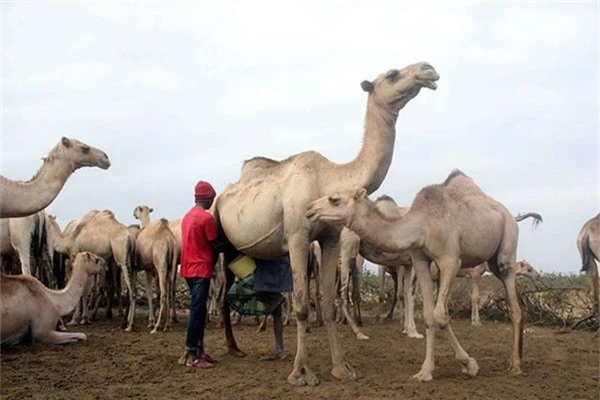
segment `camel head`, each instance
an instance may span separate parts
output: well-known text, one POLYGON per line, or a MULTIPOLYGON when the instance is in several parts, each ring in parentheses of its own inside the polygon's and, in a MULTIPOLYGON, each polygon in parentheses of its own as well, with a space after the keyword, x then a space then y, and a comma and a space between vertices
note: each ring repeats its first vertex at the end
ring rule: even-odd
POLYGON ((149 214, 153 212, 153 208, 151 208, 145 205, 139 205, 134 209, 133 214, 134 217, 139 220, 143 220, 141 219, 147 217, 149 218, 149 214))
POLYGON ((412 64, 400 69, 393 69, 379 75, 375 80, 371 81, 366 80, 361 83, 362 89, 369 93, 369 98, 373 100, 378 105, 396 112, 400 110, 413 98, 417 95, 422 87, 426 87, 433 90, 437 88, 435 81, 439 80, 439 76, 432 66, 424 61, 419 63, 412 64))
POLYGON ((517 275, 521 275, 529 277, 533 279, 536 279, 540 277, 540 273, 532 266, 527 261, 523 260, 516 263, 516 273, 517 275))
POLYGON ((107 154, 103 151, 97 148, 88 145, 74 138, 69 138, 63 137, 59 143, 48 156, 47 158, 51 159, 56 155, 71 161, 73 164, 73 169, 75 170, 82 167, 98 167, 102 169, 108 169, 111 164, 107 154))
POLYGON ((358 203, 367 199, 367 192, 365 188, 348 190, 318 199, 309 204, 306 215, 309 220, 313 221, 322 221, 329 224, 336 225, 348 225, 356 213, 358 203))
POLYGON ((88 275, 94 275, 106 270, 107 268, 107 264, 105 260, 97 255, 90 252, 84 251, 85 252, 80 252, 76 255, 72 255, 70 259, 75 261, 72 261, 74 267, 83 268, 87 271, 88 275))

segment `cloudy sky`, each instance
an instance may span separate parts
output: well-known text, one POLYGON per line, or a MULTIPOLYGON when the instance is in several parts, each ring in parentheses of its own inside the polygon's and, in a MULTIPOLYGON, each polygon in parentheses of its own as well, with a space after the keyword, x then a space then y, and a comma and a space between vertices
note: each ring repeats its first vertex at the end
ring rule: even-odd
POLYGON ((387 178, 375 195, 387 194, 407 206, 421 187, 442 181, 456 167, 474 179, 488 194, 505 204, 513 214, 535 210, 543 215, 544 223, 534 232, 529 221, 521 222, 518 255, 545 272, 577 272, 581 266, 574 240, 584 222, 599 212, 599 12, 597 2, 559 3, 428 3, 421 7, 402 2, 307 2, 216 2, 139 3, 80 2, 2 3, 2 87, 1 173, 11 179, 28 180, 41 165, 41 159, 63 136, 74 137, 108 152, 113 165, 108 171, 88 168, 77 171, 48 209, 63 225, 92 209, 112 209, 123 223, 134 223, 133 210, 139 203, 155 207, 154 217, 179 218, 193 203, 193 186, 198 179, 211 180, 218 191, 237 179, 243 160, 259 155, 279 159, 306 150, 317 150, 335 162, 345 162, 357 155, 361 142, 366 96, 358 84, 387 70, 423 60, 432 64, 441 76, 437 91, 424 90, 402 110, 398 120, 394 159, 387 178))

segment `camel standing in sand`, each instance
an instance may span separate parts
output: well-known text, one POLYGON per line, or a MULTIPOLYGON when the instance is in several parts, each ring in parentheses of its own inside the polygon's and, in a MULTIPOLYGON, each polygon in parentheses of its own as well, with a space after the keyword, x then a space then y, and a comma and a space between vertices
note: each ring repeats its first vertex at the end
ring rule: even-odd
MULTIPOLYGON (((129 332, 133 331, 134 317, 134 309, 131 305, 135 303, 135 293, 132 281, 133 260, 135 249, 135 243, 125 225, 116 220, 114 213, 110 211, 103 211, 93 210, 84 215, 75 225, 73 229, 67 236, 63 234, 55 220, 49 225, 56 242, 53 246, 58 253, 69 254, 81 251, 88 251, 102 257, 109 266, 107 276, 108 287, 107 316, 112 316, 112 300, 114 296, 114 290, 117 286, 114 281, 118 275, 117 268, 121 272, 127 288, 129 308, 124 323, 125 330, 129 332)), ((120 303, 121 292, 117 293, 120 303)))
POLYGON ((28 182, 13 181, 0 174, 0 218, 21 217, 33 214, 46 208, 58 195, 70 175, 76 170, 82 167, 98 167, 102 169, 107 169, 111 166, 107 154, 101 150, 90 146, 75 139, 63 137, 59 143, 51 150, 45 158, 43 164, 36 174, 28 182))
POLYGON ((600 213, 585 223, 579 233, 577 240, 577 246, 582 259, 582 266, 581 271, 587 273, 588 280, 592 290, 594 310, 597 316, 600 316, 600 292, 599 288, 600 284, 599 279, 598 268, 596 261, 600 261, 600 213))
POLYGON ((479 369, 477 363, 462 347, 452 330, 447 309, 447 301, 454 280, 460 268, 470 268, 487 261, 490 269, 504 284, 510 309, 513 328, 513 348, 510 372, 521 373, 523 326, 523 313, 516 287, 516 272, 515 263, 518 234, 518 227, 515 219, 503 205, 485 194, 471 179, 459 171, 453 171, 443 184, 429 186, 419 191, 405 217, 390 219, 380 212, 372 201, 368 199, 366 189, 349 190, 321 198, 309 206, 307 215, 313 222, 318 220, 337 226, 344 225, 356 232, 364 240, 383 251, 394 253, 409 250, 423 297, 424 316, 426 325, 426 356, 420 372, 413 377, 421 381, 431 381, 434 368, 434 345, 436 330, 445 330, 455 352, 455 357, 463 366, 463 372, 474 377, 479 369), (430 273, 430 262, 435 262, 440 269, 440 282, 437 301, 434 305, 433 283, 430 273))
MULTIPOLYGON (((238 182, 228 185, 217 198, 212 209, 219 229, 237 250, 252 257, 266 259, 277 259, 289 253, 293 273, 298 345, 293 369, 287 380, 292 385, 317 385, 320 381, 309 366, 306 345, 306 334, 308 310, 307 281, 307 263, 309 244, 318 239, 322 249, 322 266, 323 312, 330 342, 332 362, 332 375, 339 379, 356 379, 356 372, 345 360, 334 318, 335 276, 340 247, 339 238, 341 227, 331 228, 319 222, 310 222, 305 215, 306 208, 310 202, 329 193, 349 187, 364 187, 370 193, 376 190, 384 180, 392 160, 396 133, 395 126, 399 111, 425 87, 435 90, 439 76, 428 63, 417 63, 399 70, 393 69, 377 77, 373 82, 363 80, 361 87, 368 95, 363 145, 355 160, 344 164, 335 164, 314 150, 300 153, 281 161, 258 157, 245 162, 238 182)), ((232 336, 228 305, 225 301, 223 315, 230 354, 243 356, 232 336)), ((227 274, 227 284, 231 285, 233 274, 227 274)))
POLYGON ((77 303, 90 276, 106 268, 106 262, 101 258, 88 252, 83 252, 74 257, 74 266, 73 273, 66 288, 61 290, 52 290, 45 287, 35 278, 25 275, 18 276, 2 275, 0 282, 0 319, 2 323, 0 329, 0 340, 2 345, 15 344, 24 339, 29 339, 46 343, 59 344, 72 343, 81 340, 86 340, 85 333, 59 332, 55 330, 60 317, 71 312, 77 303))
POLYGON ((170 329, 171 323, 169 316, 171 312, 171 308, 175 308, 173 292, 173 283, 179 257, 177 250, 177 244, 175 236, 169 227, 168 221, 164 219, 150 221, 150 213, 154 210, 145 205, 141 205, 134 208, 133 216, 141 221, 142 227, 136 240, 136 267, 134 271, 134 283, 137 269, 146 271, 146 293, 148 297, 149 309, 149 327, 153 326, 151 333, 156 333, 161 326, 163 315, 165 320, 164 331, 170 329), (153 276, 156 271, 158 276, 160 291, 160 304, 158 316, 155 321, 152 301, 153 287, 153 276))

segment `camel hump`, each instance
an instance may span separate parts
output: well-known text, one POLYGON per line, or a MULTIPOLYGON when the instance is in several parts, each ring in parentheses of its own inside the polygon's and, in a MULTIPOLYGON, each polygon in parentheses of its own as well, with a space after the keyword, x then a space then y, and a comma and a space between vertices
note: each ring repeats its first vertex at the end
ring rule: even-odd
POLYGON ((454 169, 449 175, 444 182, 443 185, 448 185, 453 179, 457 177, 462 176, 469 178, 468 176, 458 169, 454 169))
POLYGON ((243 161, 243 167, 247 166, 247 164, 257 164, 264 167, 274 166, 279 164, 280 162, 276 160, 265 157, 259 156, 243 161))
POLYGON ((391 196, 383 194, 385 195, 382 195, 377 198, 376 198, 375 202, 385 201, 394 203, 395 205, 396 203, 395 201, 391 196))

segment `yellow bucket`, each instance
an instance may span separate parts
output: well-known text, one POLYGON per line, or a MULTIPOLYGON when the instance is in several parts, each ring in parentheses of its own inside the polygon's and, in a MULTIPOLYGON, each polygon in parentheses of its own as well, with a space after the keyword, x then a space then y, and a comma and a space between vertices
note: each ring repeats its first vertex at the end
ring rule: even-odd
POLYGON ((240 255, 233 260, 227 267, 240 279, 242 279, 253 273, 256 268, 256 265, 254 261, 250 256, 240 255))

